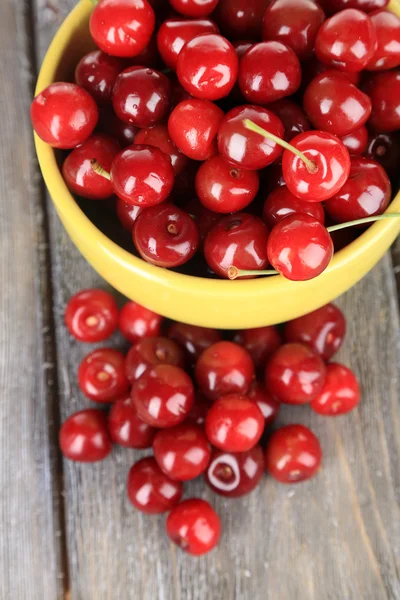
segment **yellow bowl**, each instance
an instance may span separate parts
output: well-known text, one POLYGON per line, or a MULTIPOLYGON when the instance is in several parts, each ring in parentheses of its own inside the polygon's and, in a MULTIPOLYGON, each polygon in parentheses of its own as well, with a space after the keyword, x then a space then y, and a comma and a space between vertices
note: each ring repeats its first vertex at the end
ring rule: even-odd
MULTIPOLYGON (((307 282, 291 282, 280 276, 241 281, 233 281, 205 279, 180 274, 150 265, 121 248, 100 231, 82 212, 63 180, 53 149, 35 136, 36 149, 43 176, 59 216, 71 238, 83 255, 105 280, 128 297, 167 317, 196 325, 232 329, 257 327, 286 321, 316 309, 342 294, 363 277, 380 259, 400 232, 400 220, 386 220, 375 223, 355 241, 335 255, 329 268, 319 277, 307 282)), ((93 47, 89 32, 88 22, 93 6, 91 0, 82 0, 64 22, 55 37, 46 55, 39 76, 36 93, 40 92, 53 82, 71 78, 74 67, 82 55, 93 47)), ((398 194, 388 210, 392 212, 400 211, 400 194, 398 194)), ((391 1, 390 9, 400 16, 399 0, 391 1)))

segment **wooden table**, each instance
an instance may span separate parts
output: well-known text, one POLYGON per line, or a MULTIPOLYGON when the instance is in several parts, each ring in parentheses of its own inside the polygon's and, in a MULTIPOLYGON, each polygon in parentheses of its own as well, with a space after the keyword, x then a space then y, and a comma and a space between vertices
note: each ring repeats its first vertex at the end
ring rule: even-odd
POLYGON ((54 600, 61 597, 76 600, 348 600, 400 599, 399 563, 400 543, 400 462, 399 376, 400 356, 399 310, 396 277, 400 270, 400 245, 338 303, 347 313, 349 325, 347 343, 339 357, 355 369, 363 383, 362 407, 348 417, 325 421, 306 410, 283 410, 282 422, 299 421, 311 425, 322 440, 325 457, 323 471, 313 480, 297 487, 280 486, 267 477, 257 492, 242 500, 230 501, 213 497, 198 481, 189 486, 190 492, 211 499, 222 516, 224 534, 220 547, 209 556, 195 561, 170 545, 164 533, 164 518, 149 518, 134 511, 125 498, 125 478, 137 453, 118 449, 102 464, 82 466, 62 461, 57 444, 59 422, 72 412, 88 405, 76 387, 76 367, 88 348, 71 341, 63 325, 63 311, 69 296, 82 288, 103 284, 74 248, 48 201, 36 163, 29 119, 29 107, 38 66, 54 33, 74 4, 74 0, 3 0, 0 4, 1 155, 0 234, 0 384, 1 388, 0 447, 0 600, 54 600))

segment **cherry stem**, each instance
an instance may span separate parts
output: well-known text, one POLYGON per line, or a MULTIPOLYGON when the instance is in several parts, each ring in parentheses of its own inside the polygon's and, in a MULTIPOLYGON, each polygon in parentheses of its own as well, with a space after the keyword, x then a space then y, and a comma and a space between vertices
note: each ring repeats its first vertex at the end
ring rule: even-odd
POLYGON ((272 270, 241 270, 234 266, 231 266, 228 270, 227 274, 229 279, 234 280, 240 277, 250 276, 271 275, 279 275, 278 271, 272 270))
POLYGON ((303 161, 306 166, 308 171, 313 174, 317 172, 317 166, 314 161, 310 160, 299 150, 292 145, 264 129, 249 119, 246 119, 242 122, 246 129, 259 134, 264 137, 271 140, 285 149, 290 151, 297 156, 303 161))
POLYGON ((330 233, 347 228, 352 226, 361 225, 374 222, 376 221, 394 218, 400 218, 400 213, 386 213, 381 215, 368 217, 356 220, 335 225, 327 228, 328 232, 330 233))
POLYGON ((91 162, 91 166, 93 171, 97 174, 110 181, 111 179, 110 173, 104 169, 96 159, 92 159, 91 162))

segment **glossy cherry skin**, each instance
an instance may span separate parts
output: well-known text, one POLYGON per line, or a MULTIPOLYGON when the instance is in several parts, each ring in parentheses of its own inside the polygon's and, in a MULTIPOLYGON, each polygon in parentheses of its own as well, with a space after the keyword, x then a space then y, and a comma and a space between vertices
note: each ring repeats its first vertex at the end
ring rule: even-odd
POLYGON ((319 469, 322 458, 322 452, 319 441, 313 432, 303 425, 294 424, 283 427, 274 432, 269 439, 265 453, 265 460, 266 468, 270 475, 281 483, 292 484, 307 480, 313 477, 319 469))
POLYGON ((65 323, 71 335, 79 341, 93 343, 104 341, 113 334, 117 327, 118 321, 118 307, 114 298, 110 293, 100 289, 89 289, 81 291, 70 298, 66 307, 65 314, 65 323))
POLYGON ((374 133, 372 132, 368 140, 368 145, 366 151, 366 157, 374 160, 379 163, 383 167, 390 178, 395 178, 398 172, 398 167, 400 163, 400 137, 399 133, 374 133))
POLYGON ((255 365, 256 369, 264 368, 268 360, 276 350, 280 346, 282 342, 280 334, 277 328, 273 326, 266 326, 257 328, 242 330, 236 333, 233 340, 235 343, 245 348, 249 353, 255 365))
POLYGON ((204 255, 208 265, 213 271, 222 277, 229 278, 229 269, 233 266, 238 269, 251 270, 262 270, 267 266, 268 262, 267 252, 268 230, 262 220, 255 216, 244 213, 238 213, 222 218, 206 236, 204 244, 204 255))
POLYGON ((372 160, 360 157, 354 157, 352 161, 350 175, 346 183, 337 194, 326 202, 325 207, 328 215, 337 223, 346 222, 362 218, 381 214, 385 211, 391 200, 391 185, 389 179, 381 165, 372 160))
POLYGON ((320 393, 312 401, 310 406, 316 413, 326 416, 335 416, 345 414, 353 410, 360 403, 360 387, 357 378, 351 369, 339 363, 329 363, 327 367, 325 383, 320 393))
POLYGON ((100 403, 109 403, 114 401, 127 392, 129 387, 129 383, 125 374, 125 357, 121 352, 112 348, 102 348, 93 351, 84 358, 80 364, 78 372, 78 381, 81 391, 91 400, 100 403))
POLYGON ((221 123, 218 134, 218 146, 220 155, 237 167, 250 170, 260 170, 273 163, 282 154, 282 148, 276 143, 245 128, 243 121, 249 119, 261 127, 280 138, 284 138, 284 127, 282 122, 273 112, 261 107, 249 105, 245 105, 234 108, 227 113, 221 123))
POLYGON ((368 141, 368 132, 367 127, 363 126, 348 135, 341 138, 342 143, 345 145, 351 155, 363 155, 366 150, 368 141))
POLYGON ((179 503, 183 493, 183 487, 182 483, 170 480, 161 470, 153 457, 147 457, 140 460, 132 466, 129 472, 127 482, 127 491, 128 497, 133 506, 142 512, 149 514, 158 514, 166 512, 170 510, 179 503))
POLYGON ((118 142, 104 135, 99 134, 90 136, 85 142, 73 150, 67 157, 63 164, 62 173, 65 181, 68 187, 71 191, 79 196, 95 200, 107 199, 113 195, 113 187, 110 181, 95 172, 92 167, 92 161, 96 159, 106 171, 110 170, 113 161, 115 157, 120 151, 120 146, 118 142))
POLYGON ((128 232, 132 233, 133 227, 136 220, 139 215, 144 209, 140 207, 127 204, 121 199, 117 197, 116 202, 116 213, 119 220, 123 228, 128 232))
POLYGON ((171 427, 184 421, 194 403, 194 391, 193 384, 190 378, 181 368, 172 365, 162 364, 147 370, 134 384, 132 390, 132 398, 140 418, 145 422, 154 427, 163 428, 171 427))
POLYGON ((392 12, 385 10, 378 10, 370 15, 371 20, 375 28, 378 42, 377 48, 366 68, 372 71, 385 71, 396 67, 400 65, 400 20, 398 16, 392 12))
POLYGON ((346 332, 346 321, 344 315, 340 309, 333 304, 328 304, 308 314, 293 320, 287 323, 284 330, 284 335, 287 342, 294 343, 300 343, 308 345, 313 351, 321 356, 324 361, 329 361, 342 345, 346 332))
POLYGON ((178 57, 185 44, 198 35, 206 33, 219 33, 218 27, 213 21, 206 19, 189 20, 180 18, 172 18, 163 22, 157 34, 157 42, 159 51, 164 62, 168 67, 174 70, 176 69, 178 57))
POLYGON ((147 0, 100 0, 93 10, 90 20, 90 32, 97 46, 104 52, 110 55, 122 57, 133 57, 137 55, 147 46, 155 27, 155 14, 147 0))
POLYGON ((372 107, 370 98, 349 81, 346 76, 336 71, 328 70, 315 77, 306 89, 303 100, 304 109, 316 129, 322 130, 341 137, 348 135, 366 123, 370 116, 372 107))
POLYGON ((207 415, 205 425, 206 436, 213 446, 222 450, 229 452, 245 452, 251 450, 257 443, 260 439, 264 430, 264 418, 262 412, 255 402, 251 402, 246 396, 238 394, 231 394, 218 398, 211 407, 207 415))
POLYGON ((293 281, 304 281, 315 278, 325 270, 331 261, 334 249, 332 240, 327 230, 319 221, 307 214, 293 214, 280 221, 271 231, 268 241, 267 253, 270 264, 283 276, 293 281))
POLYGON ((318 4, 310 0, 273 0, 269 5, 264 15, 263 24, 263 40, 272 40, 281 42, 292 48, 300 60, 304 60, 309 58, 313 55, 314 45, 317 33, 325 18, 325 14, 318 4))
POLYGON ((138 130, 135 126, 120 120, 115 114, 112 108, 108 109, 103 108, 100 115, 99 130, 109 136, 118 141, 122 148, 132 145, 138 130))
POLYGON ((195 18, 204 17, 209 15, 213 12, 217 5, 219 0, 169 0, 172 7, 179 13, 183 15, 191 18, 195 18))
POLYGON ((272 394, 281 402, 288 404, 304 404, 310 402, 321 390, 325 381, 326 369, 323 360, 310 347, 303 344, 295 343, 289 343, 280 347, 267 364, 265 372, 265 382, 267 390, 272 394))
POLYGON ((191 362, 196 361, 204 350, 205 350, 222 339, 221 333, 218 330, 176 322, 170 326, 168 333, 168 337, 173 340, 184 349, 188 358, 191 362))
POLYGON ((31 105, 30 115, 33 127, 37 135, 45 142, 55 148, 62 149, 71 149, 81 144, 91 135, 97 124, 99 116, 98 108, 94 100, 87 91, 72 83, 54 83, 37 95, 31 105))
POLYGON ((267 104, 293 94, 299 89, 301 81, 301 68, 299 60, 293 50, 288 46, 276 41, 267 41, 252 46, 241 59, 239 71, 239 86, 244 97, 248 102, 256 104, 267 104))
POLYGON ((95 50, 85 55, 79 62, 75 71, 75 80, 76 84, 88 91, 98 104, 108 104, 111 100, 113 88, 118 75, 123 70, 124 66, 123 62, 119 58, 108 55, 99 50, 95 50))
POLYGON ((168 128, 171 139, 183 154, 194 160, 203 161, 217 154, 217 135, 220 124, 224 116, 223 111, 217 106, 211 102, 194 98, 183 101, 177 105, 170 115, 168 123, 168 128))
POLYGON ((108 418, 108 427, 111 439, 114 443, 128 448, 143 449, 151 447, 157 430, 144 422, 139 417, 135 406, 129 394, 118 399, 112 406, 108 418))
POLYGON ((220 341, 207 348, 200 356, 197 362, 195 372, 196 383, 204 395, 211 400, 215 400, 222 396, 229 394, 245 394, 248 390, 255 376, 254 369, 254 365, 250 355, 245 349, 234 343, 226 341, 220 341))
POLYGON ((167 124, 159 124, 147 128, 141 129, 137 134, 135 138, 135 143, 153 146, 158 148, 163 151, 166 155, 170 157, 171 164, 176 175, 180 174, 189 164, 189 159, 181 153, 172 141, 169 135, 167 124))
POLYGON ((259 444, 247 452, 233 453, 225 452, 214 448, 211 459, 205 474, 205 481, 214 492, 223 496, 233 498, 241 497, 248 494, 255 489, 260 482, 265 470, 265 465, 263 451, 259 444))
POLYGON ((313 202, 309 202, 301 200, 292 194, 286 186, 280 186, 270 193, 264 204, 263 211, 263 219, 270 230, 279 222, 289 215, 298 214, 308 214, 321 223, 324 224, 325 215, 323 207, 321 203, 313 202))
POLYGON ((310 171, 301 158, 288 150, 284 150, 282 161, 282 171, 287 187, 297 198, 310 202, 320 202, 333 196, 346 182, 350 172, 350 158, 348 150, 336 136, 322 131, 310 131, 299 135, 291 141, 292 145, 299 150, 310 160, 314 163, 316 170, 310 171))
POLYGON ((177 62, 177 76, 182 86, 193 96, 197 98, 213 101, 220 99, 228 95, 232 89, 237 79, 239 67, 239 59, 231 43, 225 38, 217 34, 210 33, 198 35, 187 43, 179 54, 177 62))
POLYGON ((61 450, 64 456, 70 460, 80 462, 94 462, 103 460, 109 455, 112 449, 112 445, 107 428, 107 418, 105 413, 96 409, 87 409, 73 414, 62 424, 59 435, 59 442, 61 450))
POLYGON ((364 89, 371 99, 372 105, 372 111, 369 121, 369 125, 376 131, 388 133, 393 132, 400 129, 400 70, 374 74, 364 85, 364 89))
POLYGON ((311 130, 311 125, 305 113, 301 107, 293 101, 285 98, 268 105, 268 109, 274 113, 283 123, 285 130, 285 140, 289 142, 299 134, 311 130))
POLYGON ((240 211, 247 207, 254 199, 257 194, 259 187, 259 177, 256 171, 241 170, 229 163, 222 156, 215 156, 202 164, 196 174, 196 192, 199 199, 204 206, 213 212, 226 214, 240 211))
POLYGON ((221 220, 222 216, 206 208, 197 198, 193 197, 188 203, 184 205, 184 209, 195 221, 198 227, 201 242, 204 242, 205 237, 212 228, 221 220))
POLYGON ((123 307, 120 312, 118 325, 119 329, 123 335, 131 344, 135 344, 140 340, 146 337, 154 337, 159 335, 163 319, 160 315, 148 309, 133 301, 128 301, 123 307))
POLYGON ((133 232, 133 241, 141 257, 148 262, 157 266, 169 268, 176 267, 189 261, 197 251, 200 239, 197 226, 193 219, 186 212, 171 204, 166 204, 162 207, 157 206, 146 210, 137 219, 133 232))
POLYGON ((143 373, 154 366, 162 364, 168 364, 183 368, 185 365, 185 358, 184 353, 181 347, 173 341, 164 337, 144 337, 131 348, 126 356, 125 371, 128 380, 132 383, 140 378, 143 373))
POLYGON ((315 52, 318 59, 325 64, 343 71, 356 72, 362 71, 368 64, 372 58, 377 48, 377 37, 375 27, 371 19, 362 11, 350 8, 339 12, 325 21, 319 29, 315 42, 315 52))
POLYGON ((111 180, 115 194, 126 203, 146 208, 159 204, 169 196, 174 184, 174 171, 169 157, 159 149, 152 146, 134 144, 121 151, 115 158, 111 168, 111 180))
POLYGON ((270 0, 219 0, 215 15, 216 20, 228 38, 241 40, 246 39, 258 41, 261 37, 262 22, 264 14, 270 0))
POLYGON ((258 381, 254 381, 251 386, 247 396, 250 401, 255 402, 263 414, 265 427, 269 425, 275 421, 278 415, 280 408, 280 402, 270 394, 268 390, 258 381))
POLYGON ((139 66, 133 66, 125 70, 118 76, 114 88, 112 100, 115 113, 121 120, 141 128, 156 124, 166 118, 170 109, 171 97, 171 87, 168 78, 161 73, 153 69, 139 66))
POLYGON ((212 550, 218 543, 221 532, 221 523, 218 515, 207 501, 196 498, 183 501, 172 509, 166 521, 166 530, 169 538, 183 550, 189 554, 196 556, 204 555, 212 550))
POLYGON ((361 10, 367 13, 386 7, 390 0, 321 0, 320 4, 328 14, 332 14, 343 10, 349 8, 353 8, 361 10))

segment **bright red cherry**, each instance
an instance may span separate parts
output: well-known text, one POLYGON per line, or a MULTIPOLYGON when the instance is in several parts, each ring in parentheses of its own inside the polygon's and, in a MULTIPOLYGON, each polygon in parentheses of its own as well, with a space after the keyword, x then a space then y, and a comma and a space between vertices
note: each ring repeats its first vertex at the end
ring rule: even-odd
POLYGON ((372 105, 372 112, 368 123, 375 131, 390 133, 400 129, 400 70, 373 74, 364 85, 364 89, 371 99, 372 105))
POLYGON ((112 406, 108 418, 108 427, 111 439, 115 443, 128 448, 144 449, 152 446, 153 440, 157 430, 144 422, 139 418, 136 408, 130 396, 126 395, 118 399, 112 406))
POLYGON ((365 12, 365 13, 369 13, 378 9, 383 8, 389 3, 389 0, 321 0, 320 3, 323 8, 330 14, 338 12, 348 8, 353 8, 361 10, 365 12))
POLYGON ((199 246, 199 234, 197 226, 193 219, 186 212, 171 204, 166 204, 162 206, 158 206, 145 210, 137 219, 133 232, 133 238, 136 248, 143 259, 152 264, 162 267, 170 268, 185 264, 193 257, 199 246))
POLYGON ((400 18, 392 12, 385 10, 378 10, 370 15, 371 20, 375 28, 378 43, 377 48, 366 68, 372 71, 382 71, 391 69, 400 65, 400 18))
POLYGON ((283 123, 285 130, 285 140, 289 142, 299 134, 311 130, 311 125, 303 109, 293 101, 285 98, 268 105, 268 109, 274 113, 283 123))
POLYGON ((139 215, 144 209, 140 207, 125 203, 123 200, 117 197, 116 202, 116 213, 119 220, 124 229, 132 234, 133 227, 136 220, 139 215))
POLYGON ((229 38, 240 40, 246 39, 253 40, 259 40, 261 36, 262 22, 265 11, 271 0, 219 0, 215 15, 218 23, 222 29, 229 38))
POLYGON ((217 5, 219 0, 169 0, 172 7, 179 13, 188 17, 193 18, 204 17, 209 15, 213 12, 217 5))
POLYGON ((239 84, 241 92, 248 102, 259 104, 268 104, 295 93, 301 85, 301 68, 299 60, 291 48, 277 41, 267 41, 252 46, 241 59, 239 71, 239 84))
POLYGON ((103 108, 100 117, 99 130, 119 142, 122 148, 126 148, 134 143, 134 139, 138 130, 135 126, 120 120, 115 114, 112 108, 108 109, 103 108))
POLYGON ((357 378, 353 372, 345 366, 338 363, 332 363, 327 366, 326 379, 323 387, 320 393, 312 401, 310 406, 316 413, 326 416, 335 416, 345 414, 353 410, 360 403, 360 388, 357 378))
POLYGON ((363 155, 366 151, 368 140, 368 132, 367 127, 363 126, 348 135, 341 138, 342 142, 348 150, 351 155, 363 155))
POLYGON ((273 395, 281 402, 288 404, 302 404, 310 402, 321 390, 325 381, 326 369, 323 361, 310 347, 303 344, 295 343, 289 343, 280 347, 270 360, 266 367, 265 376, 265 383, 268 390, 273 395))
POLYGON ((335 353, 339 350, 342 345, 346 332, 346 321, 344 315, 340 309, 333 304, 328 304, 308 314, 288 322, 285 327, 284 334, 286 341, 292 343, 301 343, 310 346, 314 352, 318 354, 326 361, 330 360, 335 353))
POLYGON ((82 342, 96 343, 105 340, 111 336, 117 327, 118 321, 118 308, 115 300, 111 294, 101 289, 90 289, 83 290, 71 297, 66 307, 65 314, 65 322, 70 334, 78 340, 82 342))
POLYGON ((322 458, 322 452, 319 441, 312 431, 305 426, 296 424, 280 428, 272 434, 268 441, 265 453, 265 458, 266 468, 270 475, 280 482, 290 484, 297 483, 312 478, 316 473, 320 466, 322 458))
POLYGON ((114 110, 116 114, 121 120, 141 128, 153 125, 165 119, 169 112, 171 100, 171 87, 168 78, 161 73, 153 69, 139 66, 134 66, 126 69, 118 76, 114 88, 112 101, 114 110))
POLYGON ((308 214, 324 225, 325 213, 322 204, 317 202, 309 202, 301 200, 292 194, 286 186, 280 186, 270 193, 265 202, 263 210, 263 219, 270 230, 279 222, 287 216, 295 214, 308 214))
POLYGON ((190 377, 180 368, 172 365, 162 364, 147 370, 134 384, 132 390, 132 398, 140 418, 153 427, 164 428, 171 427, 184 421, 194 403, 194 388, 190 377))
POLYGON ((196 197, 192 197, 187 204, 184 205, 184 209, 195 221, 197 225, 199 230, 200 238, 201 242, 203 242, 208 232, 219 222, 221 218, 221 214, 219 214, 207 209, 196 197))
POLYGON ((398 172, 398 167, 400 163, 400 136, 398 132, 392 133, 376 133, 372 132, 368 140, 368 145, 366 151, 366 157, 374 160, 379 163, 383 167, 390 178, 395 178, 398 172))
POLYGON ((144 307, 133 301, 128 301, 123 307, 120 312, 118 325, 121 332, 128 341, 133 344, 146 337, 154 337, 159 335, 163 318, 156 313, 144 307))
POLYGON ((186 354, 190 361, 194 361, 198 359, 202 352, 222 339, 221 333, 218 330, 176 322, 170 326, 168 333, 168 337, 173 340, 185 350, 186 354))
POLYGON ((109 403, 114 401, 127 392, 129 387, 129 383, 125 375, 125 357, 121 352, 112 348, 102 348, 93 351, 84 358, 80 364, 78 372, 78 381, 80 389, 90 400, 101 403, 109 403))
POLYGON ((98 104, 106 104, 110 102, 114 85, 117 77, 124 67, 123 62, 118 58, 106 54, 99 50, 95 50, 85 55, 79 62, 75 71, 75 80, 78 85, 88 91, 98 104))
POLYGON ((304 60, 309 58, 313 55, 314 45, 317 33, 325 18, 324 12, 316 3, 311 0, 273 0, 269 5, 264 15, 263 24, 263 39, 277 41, 281 42, 292 48, 300 60, 304 60))
POLYGON ((73 414, 62 424, 59 435, 59 442, 61 450, 64 456, 70 460, 81 462, 91 462, 100 461, 106 458, 110 453, 112 449, 111 441, 108 434, 106 414, 100 410, 94 409, 87 409, 73 414))
POLYGON ((207 263, 212 270, 222 277, 229 278, 231 267, 246 270, 263 270, 268 264, 267 250, 268 229, 261 219, 250 214, 242 213, 237 213, 222 218, 206 236, 204 244, 204 253, 207 263))
POLYGON ((177 64, 177 75, 182 86, 194 97, 214 101, 222 98, 230 93, 237 79, 239 67, 239 60, 231 43, 225 38, 219 35, 210 33, 198 35, 187 43, 179 54, 177 64))
POLYGON ((135 138, 135 143, 157 147, 170 157, 171 164, 174 170, 175 175, 180 174, 188 166, 189 162, 188 158, 181 153, 172 141, 169 135, 167 124, 159 124, 147 128, 141 129, 137 134, 135 138))
POLYGON ((211 407, 206 418, 205 429, 207 437, 213 446, 228 452, 245 452, 251 450, 257 443, 261 437, 264 430, 264 418, 262 412, 255 402, 250 401, 247 397, 239 394, 231 394, 218 398, 211 407))
POLYGON ((155 27, 155 14, 147 0, 100 0, 93 10, 90 20, 90 32, 97 46, 104 52, 113 56, 126 57, 133 57, 137 55, 147 46, 155 27))
POLYGON ((207 553, 213 549, 218 543, 221 532, 221 523, 218 515, 208 502, 200 499, 194 498, 182 502, 173 508, 168 516, 166 524, 166 528, 169 538, 183 550, 189 554, 199 556, 207 553))
POLYGON ((216 105, 206 100, 194 99, 189 99, 183 101, 177 105, 170 115, 168 123, 168 129, 172 140, 182 153, 193 160, 203 161, 217 154, 217 135, 220 124, 224 116, 223 111, 216 105))
POLYGON ((258 445, 246 452, 234 453, 225 452, 214 448, 212 456, 205 475, 206 482, 213 491, 225 497, 237 498, 246 495, 255 489, 259 483, 265 471, 265 465, 262 447, 258 445))
POLYGON ((125 370, 128 380, 132 383, 138 379, 145 371, 154 366, 162 364, 169 364, 183 368, 185 365, 185 358, 184 353, 180 346, 170 339, 163 337, 144 337, 133 346, 129 351, 126 357, 125 370))
POLYGON ((146 457, 135 463, 132 467, 129 472, 127 483, 127 491, 128 497, 133 506, 144 513, 151 514, 157 514, 169 511, 180 502, 183 492, 183 487, 182 483, 170 480, 161 470, 153 457, 146 457))
POLYGON ((96 160, 106 171, 110 170, 113 161, 115 157, 120 151, 120 146, 118 142, 104 135, 98 134, 90 137, 70 153, 65 160, 62 169, 64 179, 68 187, 71 191, 79 196, 96 200, 108 198, 113 195, 113 187, 110 181, 95 172, 92 167, 92 161, 96 160))
POLYGON ((99 116, 98 108, 94 100, 87 91, 72 83, 53 83, 35 97, 31 105, 31 121, 36 134, 45 142, 53 147, 61 149, 71 149, 81 144, 91 135, 97 124, 99 116))
POLYGON ((348 180, 338 193, 327 201, 325 205, 325 209, 327 213, 336 223, 340 223, 381 214, 385 211, 391 200, 391 185, 389 179, 381 165, 372 160, 360 157, 353 157, 352 160, 350 174, 348 180))
POLYGON ((280 402, 270 394, 260 382, 254 381, 251 386, 249 391, 247 394, 248 399, 257 404, 263 415, 265 427, 274 422, 278 415, 280 408, 280 402))
POLYGON ((266 326, 257 328, 242 330, 236 333, 234 337, 234 342, 247 350, 253 359, 256 369, 264 368, 267 362, 272 355, 281 344, 282 342, 280 334, 277 328, 273 326, 266 326))
POLYGON ((206 33, 219 33, 218 27, 213 21, 206 19, 189 20, 180 18, 171 18, 163 22, 158 32, 157 39, 158 49, 165 64, 170 68, 176 70, 178 57, 185 44, 198 35, 206 33))

